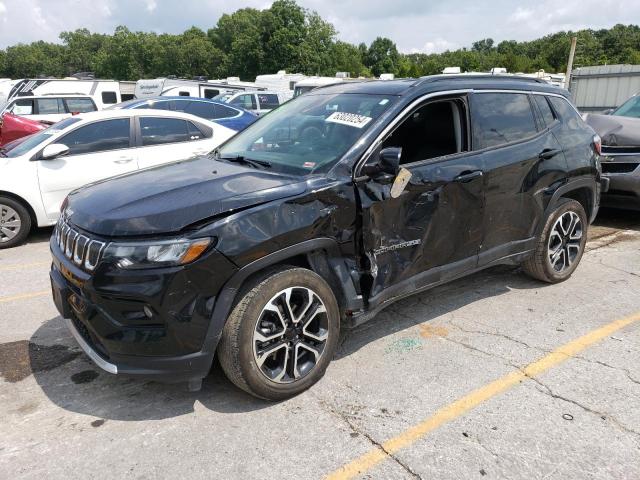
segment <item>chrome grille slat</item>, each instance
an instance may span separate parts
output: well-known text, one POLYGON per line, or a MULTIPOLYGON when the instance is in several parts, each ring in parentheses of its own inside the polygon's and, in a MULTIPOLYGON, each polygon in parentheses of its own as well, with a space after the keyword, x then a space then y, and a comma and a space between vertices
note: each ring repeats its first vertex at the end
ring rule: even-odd
POLYGON ((73 262, 76 265, 86 270, 91 271, 95 269, 106 246, 106 243, 89 237, 72 228, 65 220, 61 218, 55 228, 54 235, 54 239, 63 255, 73 262))

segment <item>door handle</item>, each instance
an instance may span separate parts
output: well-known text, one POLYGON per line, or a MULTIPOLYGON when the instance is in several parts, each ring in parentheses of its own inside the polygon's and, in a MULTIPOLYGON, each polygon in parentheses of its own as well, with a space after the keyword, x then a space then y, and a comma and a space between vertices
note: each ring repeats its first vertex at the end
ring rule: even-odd
POLYGON ((133 161, 133 158, 124 158, 124 157, 117 160, 114 160, 114 163, 119 164, 125 164, 130 162, 133 161))
POLYGON ((540 152, 538 156, 540 160, 545 160, 550 159, 557 155, 562 151, 558 149, 545 149, 541 152, 540 152))
POLYGON ((465 183, 469 182, 477 178, 479 178, 483 176, 483 171, 479 170, 474 170, 476 171, 470 171, 464 172, 460 174, 453 179, 454 182, 465 183))

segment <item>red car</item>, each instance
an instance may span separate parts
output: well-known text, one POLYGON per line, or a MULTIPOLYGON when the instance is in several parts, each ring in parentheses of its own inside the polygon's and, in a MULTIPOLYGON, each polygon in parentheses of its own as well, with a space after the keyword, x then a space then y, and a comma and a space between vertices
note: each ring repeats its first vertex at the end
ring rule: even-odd
POLYGON ((1 147, 15 140, 42 130, 48 127, 48 125, 9 113, 6 113, 0 117, 0 147, 1 147))

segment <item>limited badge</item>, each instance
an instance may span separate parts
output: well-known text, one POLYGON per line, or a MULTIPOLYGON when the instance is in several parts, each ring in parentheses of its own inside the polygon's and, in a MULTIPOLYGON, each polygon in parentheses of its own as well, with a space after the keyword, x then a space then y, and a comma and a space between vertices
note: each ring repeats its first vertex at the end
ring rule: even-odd
POLYGON ((393 183, 390 194, 392 198, 398 198, 402 193, 406 187, 410 180, 412 176, 411 172, 405 168, 401 168, 393 183))

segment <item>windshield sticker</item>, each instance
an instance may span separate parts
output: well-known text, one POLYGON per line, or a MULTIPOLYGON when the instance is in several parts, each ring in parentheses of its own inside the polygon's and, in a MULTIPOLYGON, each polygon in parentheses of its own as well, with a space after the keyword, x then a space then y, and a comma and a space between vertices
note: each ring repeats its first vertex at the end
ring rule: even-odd
POLYGON ((301 166, 304 168, 308 169, 312 169, 316 166, 316 162, 306 162, 301 166))
POLYGON ((371 117, 345 112, 337 112, 337 111, 326 118, 325 122, 336 123, 351 126, 357 128, 362 128, 368 124, 372 119, 371 117))

